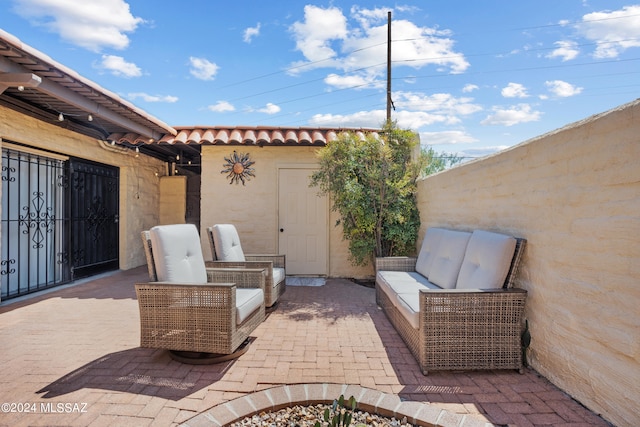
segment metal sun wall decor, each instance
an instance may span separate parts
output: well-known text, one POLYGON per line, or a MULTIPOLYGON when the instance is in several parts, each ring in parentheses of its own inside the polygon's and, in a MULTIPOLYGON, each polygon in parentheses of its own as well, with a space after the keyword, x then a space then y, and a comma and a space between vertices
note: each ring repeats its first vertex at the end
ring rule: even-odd
POLYGON ((225 158, 224 168, 221 172, 222 174, 226 173, 229 180, 230 178, 230 184, 242 182, 243 185, 253 177, 255 177, 255 170, 251 166, 256 163, 250 160, 250 156, 249 153, 244 154, 238 153, 234 150, 233 154, 225 158))

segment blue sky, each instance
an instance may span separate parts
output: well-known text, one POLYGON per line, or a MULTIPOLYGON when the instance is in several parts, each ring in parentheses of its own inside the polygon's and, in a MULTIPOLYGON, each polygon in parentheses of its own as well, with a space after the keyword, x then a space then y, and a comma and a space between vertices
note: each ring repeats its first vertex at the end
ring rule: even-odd
POLYGON ((220 125, 350 127, 380 127, 386 116, 387 14, 392 11, 392 117, 401 127, 419 131, 422 143, 440 152, 451 152, 470 157, 486 155, 640 97, 640 4, 610 0, 543 0, 529 1, 411 0, 403 3, 335 0, 330 2, 290 1, 128 0, 5 0, 0 3, 0 27, 26 43, 173 126, 220 125))

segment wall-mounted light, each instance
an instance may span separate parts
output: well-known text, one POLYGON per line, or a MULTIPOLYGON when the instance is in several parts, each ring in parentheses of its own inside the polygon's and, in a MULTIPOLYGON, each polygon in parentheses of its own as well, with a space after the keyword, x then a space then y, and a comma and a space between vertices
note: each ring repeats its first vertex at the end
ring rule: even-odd
POLYGON ((22 90, 23 92, 25 88, 23 87, 25 86, 20 85, 17 87, 18 91, 22 92, 22 90))
POLYGON ((112 140, 111 143, 112 146, 115 146, 116 142, 115 140, 112 140))
POLYGON ((91 122, 93 121, 93 117, 90 113, 87 118, 88 121, 91 122))
POLYGON ((64 121, 64 115, 61 113, 59 113, 58 117, 58 121, 60 121, 60 122, 64 121))
POLYGON ((135 157, 138 158, 139 156, 139 147, 136 147, 135 150, 135 154, 136 152, 135 157))

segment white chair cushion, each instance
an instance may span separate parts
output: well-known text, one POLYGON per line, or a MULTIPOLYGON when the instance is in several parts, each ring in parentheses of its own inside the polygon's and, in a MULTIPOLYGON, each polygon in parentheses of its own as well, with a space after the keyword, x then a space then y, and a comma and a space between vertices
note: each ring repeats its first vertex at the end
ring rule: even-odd
POLYGON ((416 272, 388 271, 379 271, 376 276, 376 281, 382 290, 392 299, 391 296, 398 293, 417 292, 422 288, 433 289, 440 289, 439 287, 430 282, 422 275, 416 272))
POLYGON ((273 269, 273 286, 275 287, 279 283, 284 280, 285 280, 285 268, 275 267, 273 269))
POLYGON ((423 276, 416 272, 388 271, 379 271, 376 276, 376 282, 379 287, 387 296, 392 303, 410 323, 413 327, 418 328, 419 316, 419 303, 418 296, 421 289, 441 289, 437 286, 430 282, 423 276))
POLYGON ((447 230, 443 230, 441 240, 437 248, 429 273, 429 281, 445 289, 453 289, 456 285, 460 269, 471 233, 462 231, 447 230))
POLYGON ((427 230, 423 240, 416 264, 415 270, 427 278, 429 278, 430 271, 435 257, 434 255, 441 240, 444 229, 435 227, 427 229, 427 230))
POLYGON ((153 249, 153 255, 158 282, 207 284, 207 275, 198 232, 194 224, 176 224, 172 225, 155 226, 149 230, 150 237, 153 249))
POLYGON ((241 262, 245 261, 244 253, 241 245, 239 236, 234 225, 230 224, 217 224, 212 227, 212 232, 217 259, 221 261, 230 261, 241 262))
POLYGON ((414 329, 419 329, 419 292, 413 292, 409 293, 401 293, 397 295, 397 302, 396 307, 407 321, 408 321, 414 329))
POLYGON ((264 294, 262 289, 256 288, 236 288, 236 321, 238 325, 242 324, 247 318, 251 314, 263 304, 264 300, 264 294))
POLYGON ((456 289, 497 289, 502 287, 506 278, 515 251, 516 241, 515 237, 479 230, 472 233, 460 271, 456 285, 456 289))

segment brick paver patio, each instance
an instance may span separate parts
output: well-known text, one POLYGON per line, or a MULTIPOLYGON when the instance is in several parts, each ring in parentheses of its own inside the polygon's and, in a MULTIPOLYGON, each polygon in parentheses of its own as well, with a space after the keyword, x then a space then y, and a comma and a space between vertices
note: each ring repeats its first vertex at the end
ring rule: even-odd
MULTIPOLYGON (((81 284, 0 306, 0 403, 4 403, 0 415, 0 426, 127 426, 214 425, 213 415, 229 402, 256 392, 267 393, 282 391, 283 385, 314 384, 317 389, 352 385, 397 396, 404 401, 427 402, 453 417, 445 425, 454 425, 464 418, 468 425, 496 424, 505 425, 608 426, 604 421, 529 369, 524 375, 509 371, 438 373, 423 376, 409 351, 375 303, 374 290, 340 279, 331 279, 321 287, 289 287, 278 307, 256 331, 248 351, 237 360, 209 366, 182 364, 172 360, 165 351, 139 348, 139 318, 133 283, 147 280, 146 267, 114 273, 81 284)), ((287 393, 306 392, 308 386, 285 387, 287 393)))

